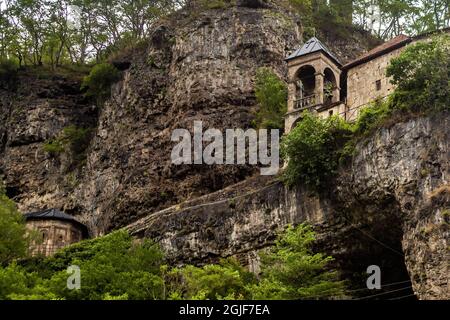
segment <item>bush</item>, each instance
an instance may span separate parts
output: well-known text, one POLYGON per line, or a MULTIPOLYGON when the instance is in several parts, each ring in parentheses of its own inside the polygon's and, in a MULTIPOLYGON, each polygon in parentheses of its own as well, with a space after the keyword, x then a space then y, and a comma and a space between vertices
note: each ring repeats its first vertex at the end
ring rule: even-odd
POLYGON ((257 71, 256 78, 255 93, 257 101, 259 105, 259 110, 256 119, 258 128, 276 129, 280 129, 284 128, 284 117, 287 110, 287 106, 288 90, 286 85, 274 72, 267 68, 261 68, 257 71))
POLYGON ((282 177, 286 184, 290 186, 303 182, 316 190, 323 188, 329 184, 329 180, 335 172, 338 166, 341 152, 344 145, 349 139, 352 133, 351 126, 338 116, 331 117, 327 119, 322 119, 308 112, 304 112, 302 121, 283 139, 281 146, 281 152, 284 159, 289 163, 282 177))
POLYGON ((164 256, 159 247, 151 241, 136 241, 125 231, 118 231, 97 239, 83 241, 60 250, 52 257, 36 257, 21 261, 19 265, 13 263, 4 268, 0 268, 0 299, 34 300, 38 299, 93 300, 107 300, 192 299, 202 300, 207 299, 314 299, 340 296, 344 284, 337 280, 336 273, 325 270, 332 258, 310 251, 315 236, 310 227, 302 225, 296 228, 290 228, 279 237, 275 247, 262 254, 262 269, 261 282, 255 276, 233 259, 222 260, 219 264, 197 267, 190 265, 173 269, 163 264, 164 256), (66 268, 71 265, 79 266, 81 273, 81 290, 68 290, 66 268))
POLYGON ((450 36, 446 35, 442 35, 428 42, 419 42, 406 48, 398 57, 392 60, 387 70, 387 75, 392 77, 392 83, 397 86, 392 98, 392 108, 415 111, 434 110, 438 111, 443 110, 449 110, 450 92, 450 36))
POLYGON ((84 241, 63 249, 54 256, 48 258, 31 260, 26 264, 32 267, 26 268, 27 274, 35 274, 40 280, 29 284, 30 290, 22 290, 14 292, 20 294, 10 297, 20 299, 31 299, 37 296, 55 299, 84 300, 120 299, 140 300, 159 299, 165 298, 164 291, 164 281, 162 277, 161 268, 163 260, 163 254, 157 245, 150 241, 145 241, 138 243, 125 231, 118 231, 97 239, 84 241), (67 275, 66 268, 71 265, 76 265, 80 267, 82 280, 80 290, 67 290, 67 275))
POLYGON ((3 186, 0 190, 0 266, 6 265, 16 259, 25 257, 27 253, 28 249, 29 238, 26 232, 25 222, 22 214, 17 209, 15 203, 6 196, 3 192, 3 186))
POLYGON ((252 299, 256 300, 279 299, 316 299, 335 298, 344 295, 344 282, 339 280, 336 272, 327 270, 329 264, 333 259, 320 253, 313 253, 311 247, 315 240, 315 235, 310 225, 302 224, 295 228, 290 227, 278 236, 275 246, 260 254, 262 272, 259 280, 251 273, 244 268, 234 259, 222 260, 219 264, 200 267, 188 266, 173 270, 170 274, 168 283, 172 283, 170 298, 175 299, 202 300, 231 299, 252 299))
POLYGON ((73 125, 64 128, 62 134, 62 141, 70 147, 71 151, 75 154, 79 154, 85 151, 89 143, 89 135, 91 130, 88 128, 80 128, 73 125))
POLYGON ((326 269, 333 258, 319 253, 313 253, 311 247, 315 240, 315 234, 311 227, 305 223, 295 228, 291 226, 283 233, 279 237, 274 247, 261 254, 261 266, 262 270, 260 282, 251 288, 253 299, 295 300, 300 299, 315 299, 336 298, 344 295, 345 286, 343 281, 339 281, 337 273, 326 269))
POLYGON ((44 151, 53 155, 55 155, 64 152, 64 146, 60 140, 56 139, 48 141, 46 141, 43 146, 44 151))
POLYGON ((43 147, 44 151, 55 155, 69 150, 76 156, 82 156, 87 147, 88 148, 91 129, 87 128, 81 128, 71 125, 72 126, 65 127, 60 133, 57 138, 51 140, 44 143, 43 147))
POLYGON ((370 132, 374 128, 378 127, 382 122, 385 119, 391 115, 390 100, 382 101, 380 100, 362 109, 359 114, 358 118, 354 125, 353 131, 358 135, 364 135, 370 132))
POLYGON ((349 38, 354 30, 352 23, 352 0, 340 0, 338 4, 325 1, 299 0, 289 0, 288 2, 293 10, 299 13, 302 18, 302 24, 304 28, 304 37, 307 38, 316 36, 317 31, 332 38, 349 38))
POLYGON ((34 273, 29 273, 14 263, 4 268, 0 267, 0 300, 13 299, 14 297, 18 299, 23 296, 27 296, 32 294, 32 288, 37 285, 39 281, 39 277, 34 273))
POLYGON ((234 258, 220 261, 220 264, 212 265, 208 265, 201 268, 193 266, 186 266, 180 269, 175 269, 172 273, 171 278, 178 277, 180 285, 174 287, 171 295, 180 298, 178 299, 198 300, 249 299, 251 295, 248 286, 253 283, 257 283, 254 275, 241 266, 234 258))
POLYGON ((0 59, 0 84, 6 84, 4 85, 9 86, 11 85, 16 81, 18 68, 19 68, 18 64, 12 60, 4 59, 0 59))
POLYGON ((106 99, 110 97, 112 84, 118 81, 120 77, 120 73, 113 65, 106 63, 102 63, 94 66, 89 75, 84 78, 81 88, 82 90, 86 90, 86 96, 95 98, 99 104, 103 103, 106 99))

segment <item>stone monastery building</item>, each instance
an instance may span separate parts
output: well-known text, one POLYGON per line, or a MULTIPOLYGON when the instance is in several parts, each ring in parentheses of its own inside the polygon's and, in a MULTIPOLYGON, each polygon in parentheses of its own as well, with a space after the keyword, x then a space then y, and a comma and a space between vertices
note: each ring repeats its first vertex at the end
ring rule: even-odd
MULTIPOLYGON (((302 114, 306 109, 324 118, 334 115, 339 115, 349 121, 355 120, 361 108, 378 99, 384 98, 391 94, 395 88, 390 82, 390 78, 385 75, 391 59, 396 57, 409 45, 421 41, 426 41, 430 39, 431 34, 425 34, 414 37, 401 35, 375 48, 364 55, 346 65, 342 65, 333 53, 318 39, 314 37, 308 41, 299 49, 294 52, 286 59, 288 66, 288 88, 289 92, 288 105, 288 111, 285 118, 285 132, 290 132, 301 118, 302 114)), ((450 29, 445 29, 440 32, 450 33, 450 29)))
POLYGON ((32 255, 37 255, 50 256, 60 249, 74 243, 78 242, 87 237, 88 233, 86 226, 79 222, 72 216, 60 211, 56 209, 47 210, 25 214, 26 225, 29 230, 37 231, 41 235, 41 240, 31 246, 32 255))

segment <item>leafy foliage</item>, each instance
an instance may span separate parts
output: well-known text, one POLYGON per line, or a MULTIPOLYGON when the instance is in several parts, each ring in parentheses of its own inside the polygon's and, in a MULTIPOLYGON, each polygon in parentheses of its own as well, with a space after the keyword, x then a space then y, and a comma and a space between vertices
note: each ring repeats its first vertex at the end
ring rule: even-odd
POLYGON ((301 15, 304 29, 304 36, 305 38, 316 36, 318 32, 322 32, 328 35, 333 35, 339 37, 348 37, 350 34, 352 23, 352 10, 353 12, 352 0, 326 1, 302 0, 289 0, 288 2, 293 9, 301 15))
POLYGON ((101 0, 97 1, 85 0, 9 0, 1 2, 0 11, 0 58, 13 58, 17 60, 20 66, 31 64, 36 66, 46 64, 56 67, 66 63, 79 64, 84 64, 95 59, 96 63, 104 59, 107 52, 122 46, 125 38, 129 39, 128 43, 136 43, 143 39, 147 38, 154 23, 160 18, 173 12, 185 4, 185 0, 101 0))
POLYGON ((337 272, 326 270, 333 259, 320 253, 313 253, 311 247, 315 240, 315 234, 310 226, 305 223, 296 227, 290 227, 279 235, 274 247, 267 250, 260 255, 262 272, 259 279, 242 267, 233 259, 223 260, 219 265, 208 265, 201 268, 192 266, 186 266, 180 269, 175 269, 171 274, 172 283, 178 283, 173 287, 171 297, 175 299, 193 299, 197 300, 212 299, 252 299, 256 300, 277 299, 285 300, 292 299, 318 299, 337 298, 344 295, 345 283, 339 280, 337 272))
POLYGON ((260 107, 257 113, 257 126, 261 128, 274 129, 279 129, 284 128, 284 116, 287 110, 287 100, 288 92, 286 84, 272 71, 267 68, 260 68, 257 72, 256 76, 255 93, 256 98, 260 107))
MULTIPOLYGON (((219 264, 197 267, 190 265, 179 268, 174 268, 164 265, 164 255, 158 246, 150 240, 138 241, 134 239, 125 231, 117 231, 97 239, 83 241, 60 250, 52 257, 33 257, 10 263, 0 268, 0 299, 35 300, 129 300, 174 299, 193 299, 197 300, 212 299, 294 299, 303 298, 314 299, 340 296, 344 284, 337 280, 337 274, 326 269, 332 258, 312 253, 310 247, 314 240, 314 234, 311 228, 305 225, 295 228, 291 227, 281 235, 274 248, 267 251, 262 257, 262 273, 260 281, 234 259, 222 260, 219 264), (67 290, 67 277, 66 268, 72 265, 78 266, 81 271, 81 290, 67 290)), ((0 238, 1 244, 8 243, 4 238, 0 238)))
POLYGON ((436 38, 429 42, 420 42, 407 48, 402 52, 400 56, 392 60, 387 72, 387 76, 392 76, 392 83, 398 87, 393 95, 392 107, 398 109, 408 109, 412 111, 422 111, 426 109, 441 110, 449 110, 450 92, 450 38, 447 34, 436 38))
POLYGON ((384 39, 389 39, 404 33, 414 35, 437 30, 450 26, 450 8, 448 0, 427 0, 423 1, 411 0, 353 0, 354 18, 354 23, 371 32, 377 36, 384 39))
POLYGON ((256 282, 255 276, 244 268, 234 259, 228 259, 220 261, 220 264, 212 265, 208 265, 201 268, 189 265, 183 268, 174 270, 172 276, 177 275, 181 280, 181 285, 175 287, 172 296, 177 296, 180 298, 191 300, 202 300, 245 299, 249 299, 251 295, 248 285, 256 282))
POLYGON ((357 120, 353 126, 353 132, 357 135, 364 135, 371 132, 372 129, 378 127, 382 124, 382 121, 391 115, 392 111, 390 108, 390 100, 386 101, 377 101, 361 110, 357 120))
POLYGON ((64 146, 62 142, 58 139, 52 139, 54 140, 46 141, 43 146, 44 151, 54 155, 64 152, 64 146))
MULTIPOLYGON (((143 300, 160 299, 164 298, 164 283, 160 269, 163 259, 163 255, 159 247, 150 241, 145 241, 137 244, 126 231, 118 231, 98 239, 85 241, 63 249, 54 256, 49 258, 28 262, 36 272, 30 272, 40 276, 39 286, 35 287, 27 294, 14 297, 22 299, 27 299, 37 295, 49 296, 60 299, 79 300, 120 299, 143 300), (70 290, 66 288, 67 278, 66 268, 70 265, 76 265, 80 267, 82 280, 81 290, 70 290)), ((27 273, 31 271, 28 266, 27 273)))
POLYGON ((15 203, 6 196, 0 187, 0 266, 5 265, 16 259, 24 257, 27 253, 29 237, 27 235, 24 220, 22 214, 17 209, 15 203))
POLYGON ((91 131, 89 128, 81 128, 71 125, 72 126, 65 127, 57 137, 44 143, 43 147, 44 151, 55 155, 61 153, 65 151, 70 151, 76 156, 82 156, 87 147, 89 143, 89 135, 91 131))
POLYGON ((120 75, 118 70, 112 65, 107 63, 103 63, 97 65, 93 67, 89 75, 84 78, 81 88, 82 90, 86 90, 86 96, 91 97, 95 97, 100 104, 102 102, 110 96, 111 92, 111 85, 119 80, 120 75))
POLYGON ((38 299, 38 296, 37 291, 41 291, 37 287, 41 280, 36 273, 28 273, 22 268, 18 266, 14 263, 13 263, 4 268, 0 268, 0 300, 4 300, 14 298, 21 299, 21 298, 25 299, 25 295, 30 301, 34 298, 38 299))
POLYGON ((305 223, 295 228, 290 226, 276 242, 275 246, 261 256, 262 268, 261 280, 258 284, 253 286, 251 291, 254 299, 268 299, 285 300, 337 298, 343 296, 345 287, 344 282, 338 280, 338 273, 326 270, 329 264, 334 258, 318 253, 313 253, 311 247, 315 239, 315 234, 311 227, 305 223))
POLYGON ((308 112, 304 112, 302 119, 298 124, 282 141, 281 150, 283 158, 288 161, 288 165, 283 175, 284 182, 291 186, 301 181, 316 189, 325 187, 329 178, 331 178, 338 166, 341 150, 342 147, 352 134, 350 125, 341 118, 337 116, 331 117, 327 119, 322 119, 308 112))
POLYGON ((89 142, 89 138, 90 130, 89 128, 80 128, 73 125, 64 128, 62 133, 62 137, 61 139, 63 143, 69 146, 73 153, 78 154, 82 153, 86 148, 89 142))

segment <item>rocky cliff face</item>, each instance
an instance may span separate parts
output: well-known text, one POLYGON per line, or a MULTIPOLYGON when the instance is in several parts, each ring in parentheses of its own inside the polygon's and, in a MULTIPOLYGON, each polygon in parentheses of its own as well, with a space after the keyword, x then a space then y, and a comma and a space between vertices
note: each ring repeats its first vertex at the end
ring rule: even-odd
MULTIPOLYGON (((375 239, 385 239, 384 245, 398 241, 397 247, 401 249, 397 254, 404 253, 406 267, 411 278, 414 291, 420 299, 449 298, 448 268, 450 188, 449 181, 450 166, 449 161, 449 114, 445 113, 423 118, 415 119, 378 131, 374 136, 360 144, 358 154, 353 160, 351 167, 342 172, 337 191, 339 203, 344 205, 338 209, 350 219, 371 226, 371 233, 375 239)), ((391 251, 397 246, 392 246, 391 251)))
POLYGON ((81 74, 70 70, 61 70, 58 74, 54 74, 51 70, 30 68, 19 73, 16 86, 13 90, 0 87, 0 176, 4 176, 8 195, 16 200, 24 212, 30 210, 38 210, 50 207, 65 207, 73 189, 73 181, 79 173, 79 168, 74 163, 72 155, 66 154, 56 157, 50 155, 42 149, 45 142, 57 136, 63 128, 71 125, 88 128, 94 128, 97 122, 97 108, 89 104, 80 92, 81 74))
MULTIPOLYGON (((336 257, 336 267, 358 288, 364 286, 360 276, 370 264, 382 266, 384 283, 412 281, 414 292, 419 298, 448 298, 447 265, 448 255, 448 115, 413 119, 380 130, 358 146, 358 152, 350 166, 342 169, 333 194, 317 196, 302 188, 288 190, 275 180, 252 176, 257 170, 251 167, 172 166, 170 160, 172 130, 178 128, 192 129, 193 120, 202 120, 206 128, 249 128, 256 106, 253 88, 254 73, 260 66, 270 66, 283 77, 286 73, 283 58, 303 41, 300 19, 267 1, 238 1, 236 7, 196 12, 181 11, 160 24, 146 43, 133 51, 114 58, 113 63, 124 72, 122 80, 114 86, 111 99, 98 110, 85 100, 79 90, 80 74, 71 72, 55 75, 30 71, 20 73, 17 91, 0 89, 0 174, 4 175, 9 195, 17 201, 23 212, 55 207, 75 215, 87 224, 93 236, 124 226, 138 236, 155 238, 161 242, 174 262, 204 263, 221 257, 235 256, 258 270, 257 251, 271 244, 278 229, 290 223, 309 221, 315 224, 319 237, 319 246, 336 257), (71 125, 93 129, 88 148, 81 157, 68 153, 53 156, 43 150, 44 142, 57 136, 63 128, 71 125)), ((356 32, 350 38, 337 38, 323 33, 321 37, 345 63, 370 47, 366 35, 356 32)))
POLYGON ((350 165, 341 169, 334 192, 318 196, 301 187, 289 191, 279 182, 260 178, 252 179, 223 191, 158 212, 127 227, 135 235, 157 239, 162 243, 172 260, 179 263, 203 263, 216 260, 221 257, 236 256, 254 270, 258 269, 257 251, 271 244, 278 230, 283 226, 307 221, 314 224, 318 233, 318 246, 336 257, 336 266, 342 273, 358 289, 365 287, 364 276, 368 265, 381 266, 383 283, 401 283, 396 287, 388 288, 403 290, 402 295, 413 294, 422 299, 449 299, 448 280, 448 251, 450 194, 449 183, 449 114, 414 119, 378 130, 375 134, 358 145, 357 154, 350 165))
MULTIPOLYGON (((79 91, 80 77, 72 74, 57 76, 36 73, 22 74, 17 92, 2 93, 0 167, 6 178, 9 195, 15 198, 23 212, 55 207, 77 216, 88 225, 93 236, 122 226, 165 207, 218 190, 243 180, 256 172, 256 168, 245 166, 210 167, 206 166, 173 166, 169 158, 174 144, 170 141, 172 130, 179 128, 192 129, 194 120, 202 120, 205 128, 249 128, 256 107, 253 85, 255 71, 262 66, 272 67, 282 78, 286 73, 284 58, 302 43, 301 19, 269 1, 238 1, 236 5, 221 9, 201 10, 195 7, 180 11, 159 24, 149 40, 130 52, 124 52, 113 59, 113 63, 123 71, 122 80, 114 86, 111 99, 98 110, 87 103, 79 91), (92 140, 81 160, 73 162, 74 154, 49 155, 42 148, 44 142, 58 135, 61 129, 69 125, 92 128, 92 140)), ((340 53, 343 61, 353 58, 368 49, 369 43, 364 34, 355 31, 352 39, 328 38, 328 45, 340 53)))

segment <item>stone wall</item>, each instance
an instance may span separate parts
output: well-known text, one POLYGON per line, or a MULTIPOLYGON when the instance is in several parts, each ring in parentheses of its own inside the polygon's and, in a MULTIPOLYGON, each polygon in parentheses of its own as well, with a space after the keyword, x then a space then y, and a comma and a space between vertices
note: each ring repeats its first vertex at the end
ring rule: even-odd
MULTIPOLYGON (((360 108, 379 98, 383 98, 391 94, 395 88, 390 82, 390 78, 386 76, 386 71, 391 60, 399 55, 403 51, 405 47, 402 47, 372 60, 368 62, 350 69, 347 76, 347 86, 348 90, 347 97, 347 106, 350 111, 360 108), (377 88, 377 81, 380 81, 380 86, 379 91, 377 88)), ((359 113, 353 112, 351 115, 351 120, 355 119, 359 113)))
POLYGON ((33 255, 39 255, 50 256, 60 249, 74 243, 81 241, 83 238, 83 232, 76 226, 72 223, 67 221, 47 220, 30 220, 25 224, 29 230, 37 230, 40 236, 42 236, 42 244, 39 240, 33 245, 31 250, 33 255))
POLYGON ((336 103, 331 106, 326 106, 322 108, 317 110, 318 112, 318 116, 323 119, 325 119, 331 116, 335 115, 339 115, 342 117, 347 117, 347 109, 345 104, 341 102, 337 103, 336 103))
MULTIPOLYGON (((380 98, 384 98, 392 94, 395 89, 394 85, 390 83, 391 78, 386 75, 387 69, 392 59, 398 57, 408 46, 416 44, 418 42, 425 42, 429 41, 433 38, 427 34, 413 39, 410 43, 404 46, 382 55, 369 61, 351 68, 347 72, 347 115, 346 119, 351 121, 356 119, 361 108, 380 98)), ((442 32, 449 34, 450 30, 447 29, 442 32)))
MULTIPOLYGON (((341 70, 333 61, 321 52, 317 52, 309 55, 298 57, 289 61, 288 62, 288 112, 285 118, 285 128, 287 133, 293 129, 297 121, 300 119, 304 109, 297 108, 297 90, 295 82, 299 80, 299 73, 303 67, 310 67, 314 68, 315 85, 313 103, 309 105, 310 109, 318 112, 323 117, 328 117, 331 110, 328 105, 322 112, 319 110, 324 104, 324 96, 325 70, 328 69, 333 74, 335 82, 333 90, 333 98, 332 102, 338 102, 340 98, 340 80, 341 70)), ((335 115, 341 112, 339 107, 332 110, 335 115)))

